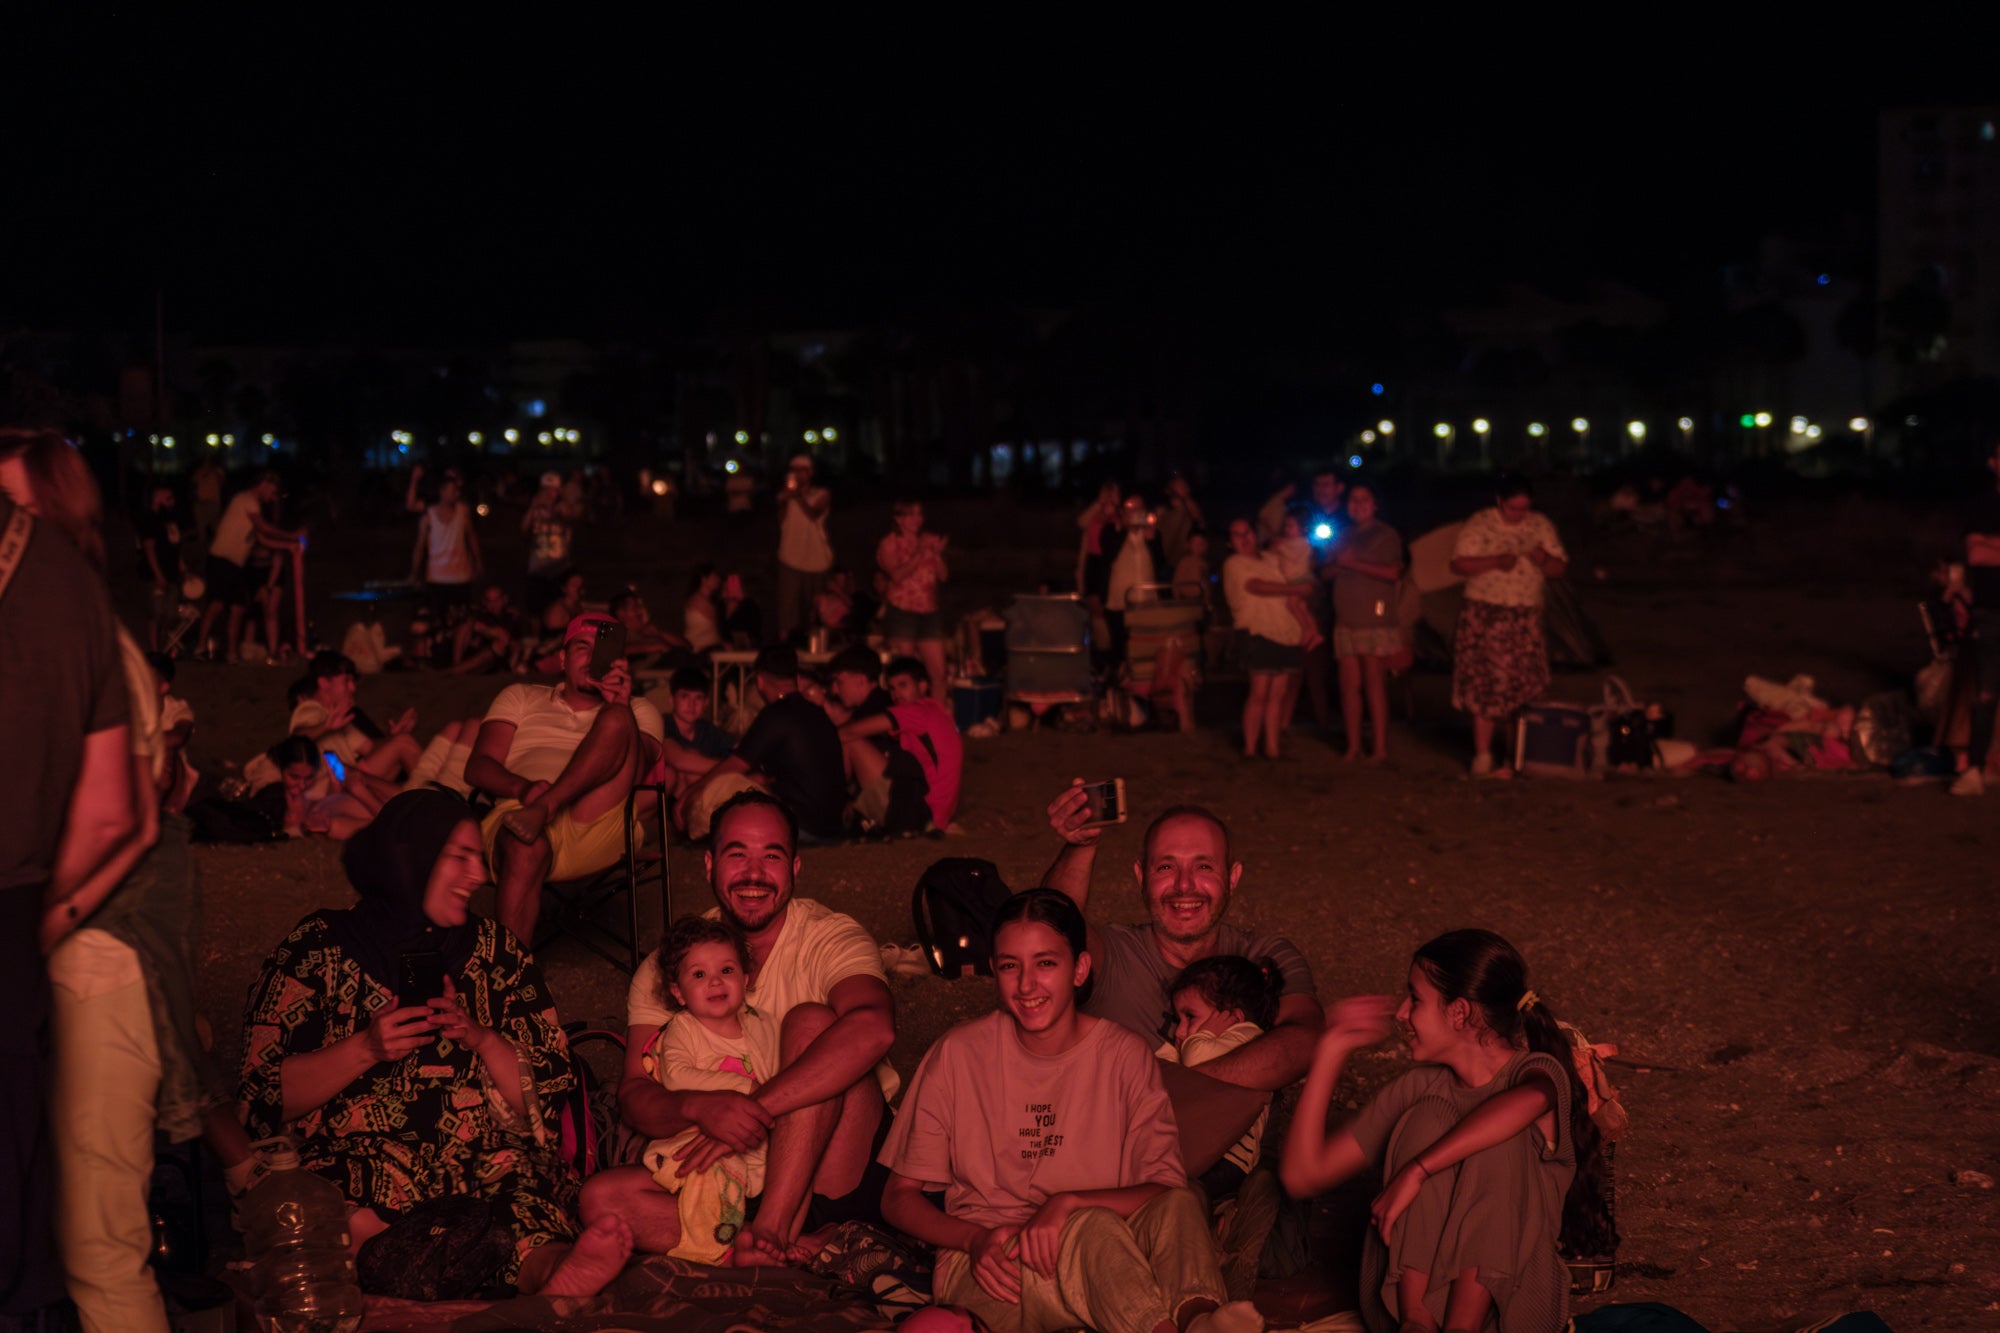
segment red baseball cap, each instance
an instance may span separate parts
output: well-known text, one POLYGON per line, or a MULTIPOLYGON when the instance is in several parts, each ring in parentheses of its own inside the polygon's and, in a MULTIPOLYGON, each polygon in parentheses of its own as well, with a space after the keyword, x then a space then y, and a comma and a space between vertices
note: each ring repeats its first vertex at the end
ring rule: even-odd
POLYGON ((619 624, 614 618, 606 614, 598 612, 584 612, 572 618, 565 629, 563 644, 566 648, 568 643, 580 637, 595 637, 593 626, 601 624, 619 624))

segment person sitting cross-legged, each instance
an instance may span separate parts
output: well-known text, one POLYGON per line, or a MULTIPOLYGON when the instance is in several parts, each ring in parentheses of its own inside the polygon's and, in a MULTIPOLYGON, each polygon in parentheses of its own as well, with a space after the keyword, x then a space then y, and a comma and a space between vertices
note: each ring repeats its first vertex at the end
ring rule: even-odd
POLYGON ((933 1287, 938 1301, 966 1308, 985 1327, 1005 1333, 1046 1333, 1084 1325, 1108 1333, 1260 1333, 1265 1323, 1248 1301, 1228 1302, 1200 1198, 1186 1183, 1174 1113, 1148 1041, 1117 1023, 1080 1012, 1078 997, 1094 968, 1083 914, 1058 890, 1035 889, 1009 898, 992 920, 993 966, 1002 1011, 963 1022, 946 1033, 923 1059, 878 1160, 891 1171, 882 1206, 890 1223, 938 1249, 933 1287))
MULTIPOLYGON (((736 1265, 796 1263, 811 1256, 802 1238, 847 1220, 881 1224, 880 1204, 888 1170, 874 1162, 890 1125, 886 1103, 901 1085, 886 1057, 895 1037, 894 1005, 875 941, 855 919, 793 893, 800 867, 791 812, 768 794, 750 789, 731 798, 714 815, 712 845, 703 862, 718 908, 709 915, 739 930, 748 947, 748 1002, 780 1032, 778 1072, 761 1077, 754 1092, 663 1087, 644 1067, 655 1038, 675 1016, 663 1002, 662 953, 650 954, 634 975, 628 995, 627 1056, 618 1101, 625 1123, 652 1140, 668 1140, 694 1126, 699 1132, 653 1164, 661 1172, 678 1160, 683 1181, 710 1171, 727 1157, 764 1148, 763 1190, 750 1205, 747 1225, 725 1237, 689 1237, 691 1246, 718 1240, 736 1265)), ((672 1253, 683 1241, 679 1203, 645 1166, 602 1169, 585 1184, 579 1210, 586 1223, 616 1217, 630 1222, 639 1252, 672 1253)))
POLYGON ((563 682, 555 686, 515 684, 502 691, 487 712, 465 770, 466 781, 498 802, 482 823, 483 839, 497 879, 498 917, 521 941, 533 941, 542 884, 585 876, 610 866, 624 853, 626 801, 635 782, 658 758, 665 726, 657 709, 643 698, 633 698, 629 665, 619 657, 599 679, 590 674, 598 624, 615 623, 602 614, 589 613, 573 618, 565 634, 562 654, 563 682))

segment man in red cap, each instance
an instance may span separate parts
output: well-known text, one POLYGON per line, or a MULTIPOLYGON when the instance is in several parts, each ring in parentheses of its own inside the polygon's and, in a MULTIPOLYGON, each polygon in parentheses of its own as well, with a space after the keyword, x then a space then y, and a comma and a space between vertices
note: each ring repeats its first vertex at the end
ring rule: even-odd
POLYGON ((496 799, 481 828, 497 886, 498 918, 526 947, 532 947, 542 884, 547 881, 578 878, 610 866, 624 853, 624 805, 634 782, 659 759, 665 722, 651 702, 633 696, 629 663, 620 656, 599 679, 589 673, 600 626, 617 626, 610 616, 586 612, 569 621, 562 645, 562 683, 556 686, 515 684, 502 691, 486 713, 465 772, 468 783, 496 799))

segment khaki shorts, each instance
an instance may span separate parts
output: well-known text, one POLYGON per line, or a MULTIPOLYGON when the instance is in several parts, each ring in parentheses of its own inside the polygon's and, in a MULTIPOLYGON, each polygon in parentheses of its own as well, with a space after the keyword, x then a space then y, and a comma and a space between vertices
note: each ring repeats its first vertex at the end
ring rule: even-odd
MULTIPOLYGON (((544 835, 551 846, 552 860, 546 878, 551 881, 565 881, 597 873, 617 863, 625 853, 625 802, 620 802, 587 824, 575 820, 568 811, 559 812, 546 823, 544 835)), ((519 801, 508 799, 498 802, 481 823, 482 838, 489 863, 493 865, 499 839, 511 836, 501 823, 505 814, 522 806, 519 801)), ((635 848, 643 843, 643 832, 634 820, 633 843, 635 848)))

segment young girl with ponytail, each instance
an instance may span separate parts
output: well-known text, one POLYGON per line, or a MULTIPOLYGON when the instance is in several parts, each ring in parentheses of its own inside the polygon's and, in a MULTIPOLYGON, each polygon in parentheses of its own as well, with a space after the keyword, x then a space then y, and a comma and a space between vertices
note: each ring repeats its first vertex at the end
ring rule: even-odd
POLYGON ((1362 1314, 1370 1330, 1477 1330, 1497 1326, 1511 1333, 1555 1333, 1567 1319, 1568 1274, 1559 1250, 1560 1239, 1609 1227, 1597 1201, 1598 1135, 1586 1112, 1586 1097, 1553 1012, 1527 984, 1526 964, 1510 943, 1486 930, 1458 930, 1434 938, 1415 952, 1404 997, 1357 997, 1333 1006, 1283 1151, 1281 1177, 1293 1195, 1319 1194, 1375 1164, 1386 1182, 1374 1203, 1362 1269, 1362 1314), (1387 1036, 1392 1013, 1419 1065, 1387 1085, 1344 1127, 1329 1134, 1326 1121, 1333 1091, 1348 1055, 1387 1036))

